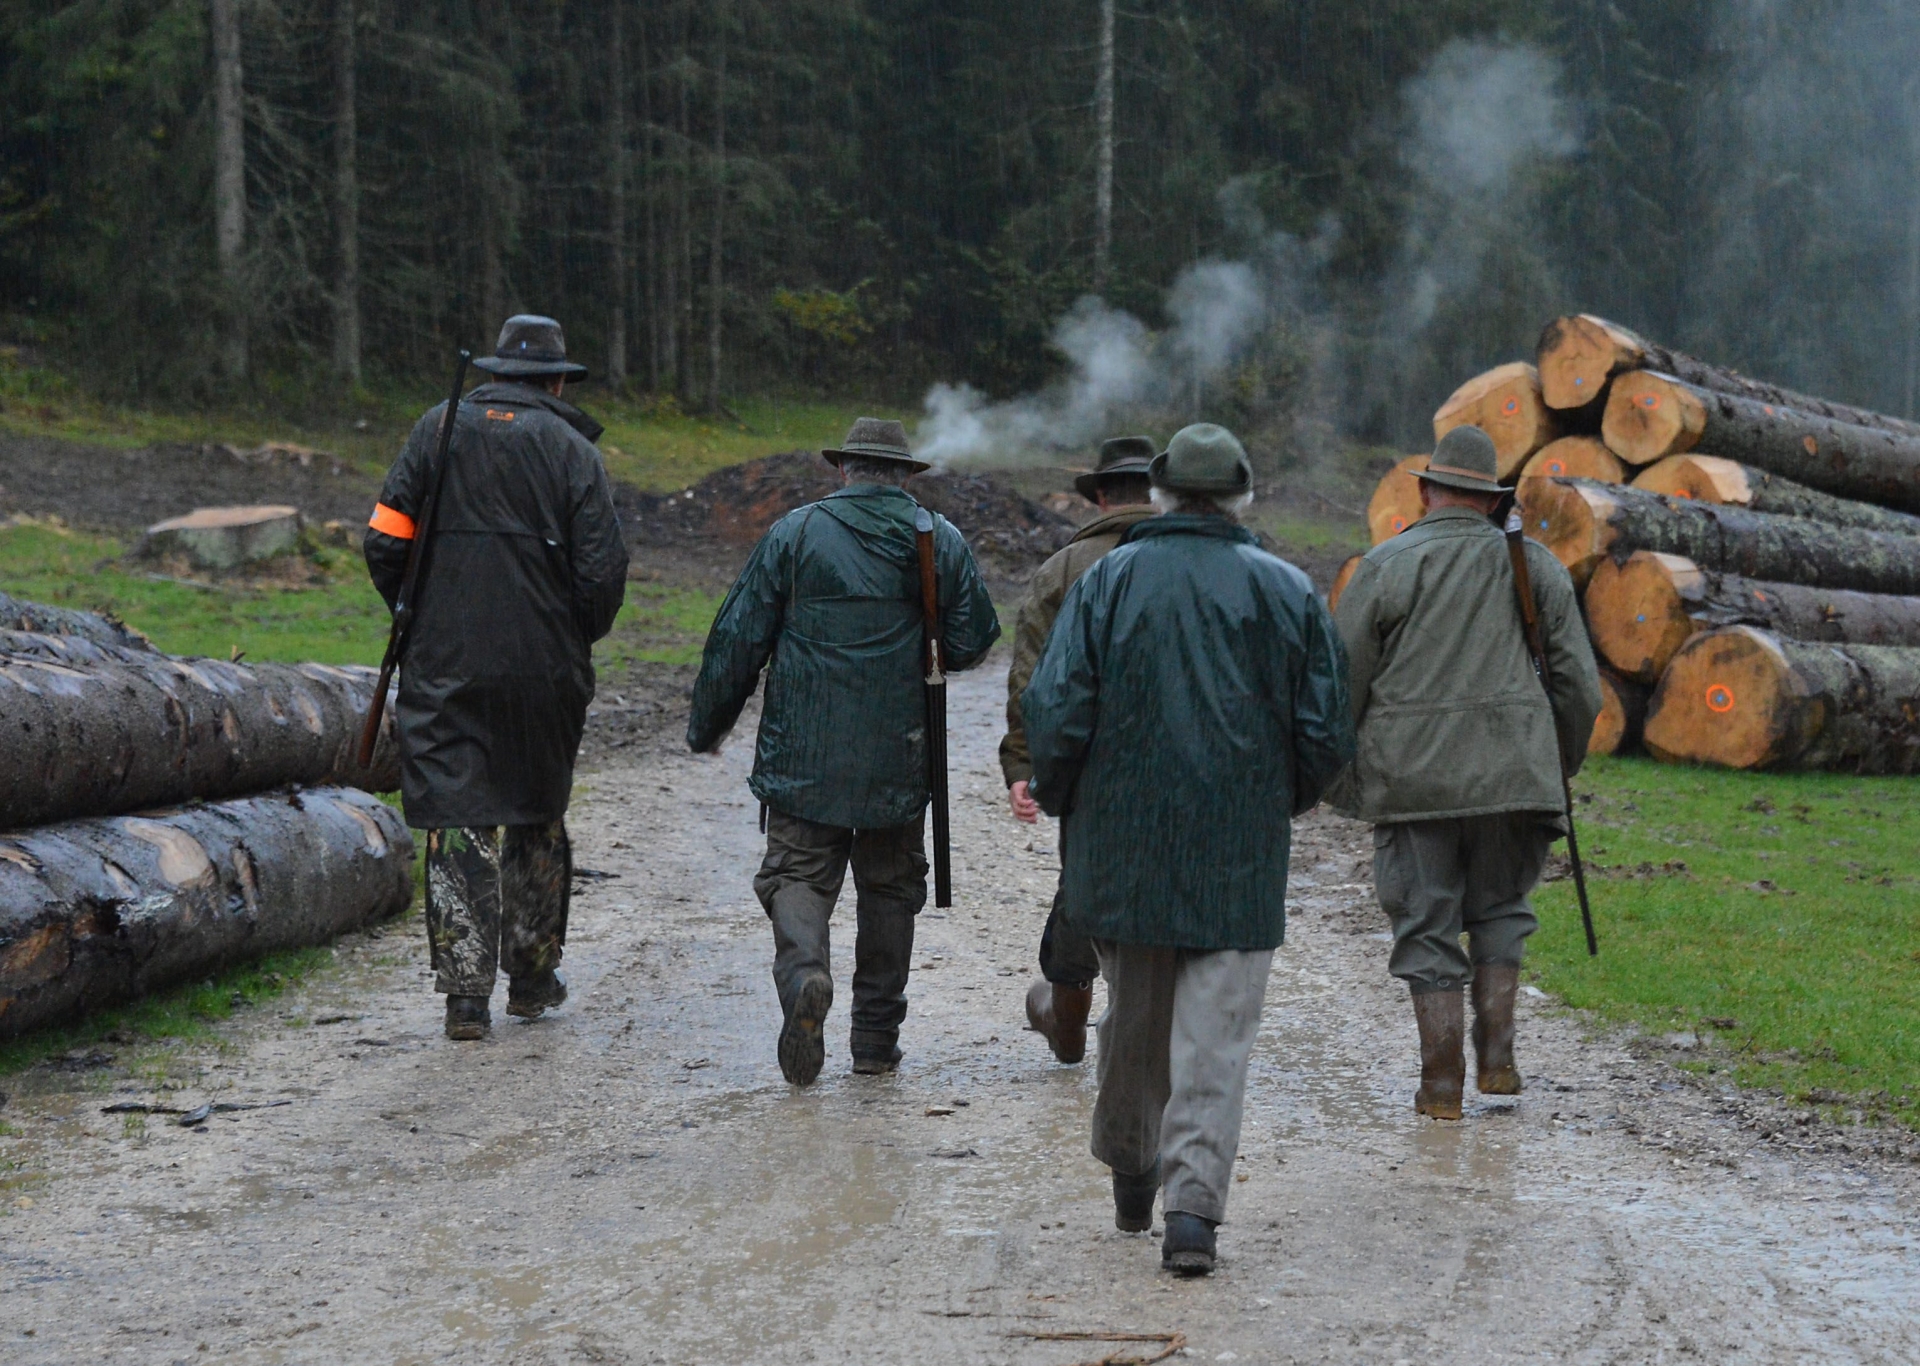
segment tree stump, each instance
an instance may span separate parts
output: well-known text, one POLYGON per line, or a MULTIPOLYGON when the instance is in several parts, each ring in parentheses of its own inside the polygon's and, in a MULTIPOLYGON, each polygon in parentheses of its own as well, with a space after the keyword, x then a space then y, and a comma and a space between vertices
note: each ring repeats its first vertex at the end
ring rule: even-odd
POLYGON ((1435 441, 1454 428, 1470 424, 1482 428, 1493 441, 1498 459, 1498 478, 1510 483, 1528 458, 1559 435, 1559 424, 1541 399, 1537 372, 1530 363, 1514 362, 1482 373, 1462 385, 1437 409, 1433 421, 1435 441))
POLYGON ((1378 544, 1410 526, 1425 514, 1420 499, 1418 473, 1425 470, 1429 456, 1424 454, 1406 456, 1380 480, 1368 504, 1367 517, 1372 544, 1378 544))
POLYGON ((298 548, 301 520, 296 508, 283 505, 207 507, 148 527, 141 548, 144 554, 155 559, 180 554, 198 568, 218 570, 232 569, 291 553, 298 548))

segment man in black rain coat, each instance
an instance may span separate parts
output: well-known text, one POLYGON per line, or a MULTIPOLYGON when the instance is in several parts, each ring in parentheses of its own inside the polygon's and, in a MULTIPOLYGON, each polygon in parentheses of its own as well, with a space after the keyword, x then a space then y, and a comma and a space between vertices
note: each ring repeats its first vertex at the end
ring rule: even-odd
MULTIPOLYGON (((602 427, 560 397, 566 377, 585 375, 585 367, 566 360, 562 329, 552 319, 520 315, 506 321, 494 355, 474 362, 499 379, 473 389, 459 405, 440 498, 422 561, 395 712, 402 750, 402 794, 408 825, 428 832, 426 916, 438 990, 447 996, 447 1037, 480 1039, 490 1026, 489 1001, 500 966, 510 975, 508 1013, 533 1019, 566 997, 558 969, 565 935, 571 863, 564 820, 585 713, 595 687, 590 645, 608 632, 623 600, 628 558, 603 464, 594 445, 602 427)), ((384 485, 363 546, 374 584, 391 607, 399 591, 415 521, 427 499, 443 404, 419 420, 384 485)))

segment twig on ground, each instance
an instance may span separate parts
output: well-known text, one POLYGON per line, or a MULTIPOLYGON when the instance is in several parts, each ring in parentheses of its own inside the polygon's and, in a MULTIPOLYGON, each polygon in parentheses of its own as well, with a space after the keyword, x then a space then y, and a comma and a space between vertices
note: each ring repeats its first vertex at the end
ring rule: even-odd
POLYGON ((1020 1331, 1007 1335, 1035 1341, 1086 1342, 1134 1342, 1162 1344, 1162 1350, 1151 1356, 1136 1356, 1111 1353, 1096 1360, 1074 1363, 1074 1366, 1151 1366, 1172 1356, 1184 1348, 1187 1340, 1182 1332, 1142 1333, 1107 1331, 1020 1331))

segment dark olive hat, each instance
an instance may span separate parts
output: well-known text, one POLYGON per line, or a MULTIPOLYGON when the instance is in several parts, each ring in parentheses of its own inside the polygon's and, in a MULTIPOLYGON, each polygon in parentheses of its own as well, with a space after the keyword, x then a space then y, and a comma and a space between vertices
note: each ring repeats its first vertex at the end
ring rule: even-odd
POLYGON ((539 315, 516 315, 506 320, 499 335, 494 357, 477 357, 472 364, 483 371, 508 377, 560 377, 583 378, 588 374, 587 366, 567 360, 563 329, 555 319, 539 315))
POLYGON ((927 462, 917 459, 909 449, 904 425, 900 421, 860 417, 851 427, 840 448, 822 450, 822 456, 837 468, 845 456, 892 460, 912 465, 916 473, 931 468, 927 462))
POLYGON ((1447 432, 1437 444, 1425 470, 1416 473, 1418 477, 1431 483, 1472 492, 1503 494, 1508 491, 1497 480, 1497 453, 1492 439, 1478 426, 1463 425, 1447 432))
POLYGON ((1148 473, 1154 487, 1172 492, 1217 495, 1235 495, 1249 491, 1252 484, 1251 464, 1241 443, 1230 431, 1214 423, 1194 423, 1174 435, 1165 451, 1153 459, 1148 473))
POLYGON ((1092 471, 1079 471, 1074 481, 1075 489, 1088 501, 1097 501, 1101 482, 1109 476, 1146 474, 1156 453, 1155 443, 1149 438, 1142 436, 1124 436, 1106 440, 1100 445, 1097 466, 1092 471))

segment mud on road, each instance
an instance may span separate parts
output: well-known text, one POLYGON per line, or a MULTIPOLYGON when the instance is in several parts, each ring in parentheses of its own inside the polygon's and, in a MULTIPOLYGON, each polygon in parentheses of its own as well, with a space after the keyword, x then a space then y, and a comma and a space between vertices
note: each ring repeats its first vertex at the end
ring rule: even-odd
POLYGON ((483 1045, 443 1041, 417 920, 343 943, 337 968, 165 1066, 183 1089, 158 1092, 156 1071, 39 1072, 13 1082, 0 1158, 13 1165, 0 1235, 0 1359, 10 1363, 131 1362, 925 1362, 1052 1366, 1159 1348, 1047 1339, 1068 1332, 1180 1333, 1197 1361, 1911 1362, 1920 1338, 1920 1230, 1911 1163, 1767 1139, 1752 1105, 1688 1081, 1534 998, 1522 1002, 1524 1097, 1472 1104, 1463 1123, 1440 1126, 1412 1115, 1415 1039, 1367 882, 1367 830, 1320 814, 1300 824, 1289 943, 1275 960, 1219 1273, 1183 1283, 1161 1274, 1153 1237, 1114 1231, 1105 1173, 1087 1153, 1091 1068, 1056 1066, 1019 1011, 1057 862, 1051 832, 1012 825, 994 762, 1005 655, 953 687, 958 906, 922 918, 902 1071, 886 1079, 850 1076, 844 1030, 851 913, 840 916, 834 1046, 820 1084, 796 1093, 778 1077, 767 927, 748 887, 760 844, 747 791, 752 718, 717 760, 677 753, 672 730, 599 752, 574 808, 579 883, 568 953, 573 999, 555 1016, 527 1026, 500 1015, 483 1045), (292 1100, 292 1105, 219 1114, 198 1127, 100 1113, 106 1103, 292 1100))

